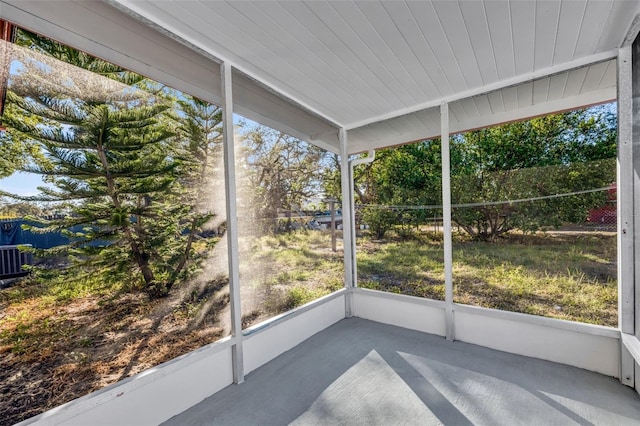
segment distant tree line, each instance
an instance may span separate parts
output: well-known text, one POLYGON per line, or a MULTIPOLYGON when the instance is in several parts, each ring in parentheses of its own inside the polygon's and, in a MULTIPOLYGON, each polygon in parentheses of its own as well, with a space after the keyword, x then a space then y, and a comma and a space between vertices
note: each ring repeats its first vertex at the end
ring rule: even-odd
POLYGON ((293 231, 295 223, 292 216, 301 215, 311 199, 322 193, 324 176, 333 166, 327 151, 281 132, 261 126, 253 126, 244 130, 241 146, 241 155, 247 168, 243 177, 244 187, 241 194, 245 194, 243 214, 242 218, 247 227, 252 227, 255 233, 293 231), (289 216, 283 220, 278 217, 282 211, 289 216))
MULTIPOLYGON (((585 220, 589 209, 602 206, 607 200, 607 191, 588 191, 608 187, 616 180, 615 156, 617 132, 615 106, 605 105, 541 117, 479 130, 453 136, 450 143, 452 204, 467 206, 453 209, 452 221, 474 239, 491 240, 513 229, 528 232, 569 223, 579 223, 585 220), (508 202, 526 199, 530 202, 508 202), (578 193, 572 196, 555 196, 578 193)), ((358 167, 354 172, 356 204, 360 206, 357 213, 362 221, 368 224, 375 235, 381 237, 392 228, 402 236, 409 236, 421 226, 442 215, 441 140, 434 139, 397 147, 378 150, 374 163, 358 167)), ((328 182, 327 189, 339 195, 337 175, 328 182)))

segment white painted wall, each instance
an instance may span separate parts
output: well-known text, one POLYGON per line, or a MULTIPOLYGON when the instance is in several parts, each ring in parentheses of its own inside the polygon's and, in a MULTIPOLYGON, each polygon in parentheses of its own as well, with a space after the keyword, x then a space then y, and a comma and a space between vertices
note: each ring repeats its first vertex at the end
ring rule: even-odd
MULTIPOLYGON (((614 377, 619 377, 620 355, 620 335, 618 330, 611 328, 522 314, 454 304, 455 339, 457 340, 511 353, 528 356, 574 366, 614 377)), ((354 316, 393 325, 443 336, 445 335, 445 315, 444 302, 426 300, 414 297, 361 289, 356 289, 354 296, 354 316)))
POLYGON ((524 322, 513 317, 514 320, 489 316, 480 312, 474 313, 455 311, 456 340, 467 342, 511 353, 562 363, 597 372, 608 376, 619 377, 620 343, 619 338, 614 337, 615 333, 592 334, 584 332, 590 327, 584 323, 585 331, 581 331, 565 329, 524 322))
POLYGON ((113 385, 70 402, 19 424, 50 425, 156 425, 185 410, 232 383, 231 349, 228 341, 222 344, 215 343, 121 381, 113 385))
MULTIPOLYGON (((248 329, 243 345, 245 375, 283 353, 291 349, 305 340, 335 323, 345 318, 345 297, 344 293, 339 296, 318 305, 308 310, 303 310, 297 315, 295 311, 285 315, 282 321, 265 328, 265 324, 259 324, 248 329)), ((319 303, 316 300, 313 304, 319 303)))
POLYGON ((363 289, 356 289, 353 296, 354 302, 354 316, 383 323, 433 334, 445 336, 445 302, 437 301, 408 296, 363 289))

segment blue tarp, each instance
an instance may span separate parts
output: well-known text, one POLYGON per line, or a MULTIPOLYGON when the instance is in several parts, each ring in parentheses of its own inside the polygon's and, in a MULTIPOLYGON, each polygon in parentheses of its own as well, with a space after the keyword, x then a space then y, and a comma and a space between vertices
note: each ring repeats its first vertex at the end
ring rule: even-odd
POLYGON ((0 245, 12 245, 23 244, 16 241, 22 241, 22 231, 17 221, 13 221, 9 222, 2 222, 0 225, 0 245))
MULTIPOLYGON (((21 219, 5 221, 0 222, 0 245, 12 245, 31 244, 34 248, 41 249, 46 249, 70 243, 69 239, 60 232, 38 233, 34 233, 22 229, 22 224, 27 224, 37 226, 35 223, 21 219)), ((76 232, 82 231, 83 226, 78 226, 71 229, 71 231, 76 232)), ((91 245, 104 245, 109 242, 100 242, 96 241, 91 243, 91 245)))

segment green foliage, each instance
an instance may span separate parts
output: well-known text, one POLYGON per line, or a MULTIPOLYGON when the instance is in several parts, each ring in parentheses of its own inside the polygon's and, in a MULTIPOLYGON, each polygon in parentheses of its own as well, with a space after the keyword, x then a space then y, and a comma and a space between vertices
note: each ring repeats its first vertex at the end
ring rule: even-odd
MULTIPOLYGON (((102 279, 102 274, 98 273, 91 269, 57 267, 49 269, 35 267, 30 275, 21 279, 11 287, 4 289, 0 293, 0 302, 9 305, 31 300, 37 300, 41 308, 63 304, 90 296, 94 296, 107 298, 124 290, 122 281, 115 283, 102 279)), ((51 261, 59 261, 62 259, 51 259, 51 261)))
MULTIPOLYGON (((339 154, 327 153, 327 165, 322 174, 322 179, 321 183, 322 189, 326 197, 337 199, 339 203, 341 203, 342 197, 341 174, 341 166, 339 154)), ((357 169, 353 171, 357 174, 360 171, 357 169)))
POLYGON ((285 310, 289 310, 303 305, 319 298, 328 293, 320 288, 307 287, 300 285, 299 286, 295 286, 287 290, 286 297, 282 307, 285 310))
POLYGON ((484 172, 474 175, 457 175, 452 180, 452 193, 457 203, 481 203, 485 201, 508 200, 517 200, 512 203, 508 202, 494 205, 483 205, 476 207, 461 207, 453 210, 453 220, 475 238, 485 240, 492 239, 514 228, 526 232, 534 231, 546 227, 557 227, 565 223, 583 223, 589 209, 604 205, 608 195, 607 191, 589 192, 570 196, 554 197, 558 194, 568 194, 586 189, 607 188, 615 179, 615 158, 583 163, 489 172, 484 172), (546 199, 535 199, 541 197, 551 197, 546 199), (518 202, 528 199, 533 201, 518 202))
POLYGON ((271 314, 278 314, 309 302, 343 287, 344 268, 341 254, 332 252, 330 233, 321 231, 297 232, 252 238, 252 246, 248 252, 240 253, 241 258, 249 259, 249 262, 240 262, 241 273, 254 287, 261 311, 271 314))
MULTIPOLYGON (((451 188, 453 204, 476 204, 468 207, 454 208, 453 217, 455 223, 476 239, 491 240, 513 229, 528 232, 565 223, 579 223, 585 220, 588 210, 603 205, 607 199, 606 191, 579 194, 574 196, 553 198, 552 196, 608 187, 615 181, 616 127, 615 111, 609 106, 604 106, 552 115, 475 131, 453 137, 451 143, 451 188), (509 203, 510 200, 534 199, 548 197, 526 203, 509 203)), ((381 237, 390 229, 395 229, 400 236, 411 237, 418 227, 441 215, 441 172, 440 141, 436 139, 378 151, 374 163, 355 168, 356 193, 363 219, 377 237, 381 237)))
POLYGON ((45 210, 37 205, 33 203, 23 202, 15 202, 6 204, 0 207, 0 217, 11 218, 20 218, 28 216, 32 216, 39 217, 45 215, 45 210))
POLYGON ((549 196, 607 187, 615 180, 616 126, 615 115, 610 109, 596 107, 590 110, 581 110, 547 116, 471 132, 454 138, 452 144, 452 199, 454 204, 476 203, 476 204, 544 197, 550 198, 523 203, 506 203, 454 209, 453 220, 475 239, 490 240, 514 228, 527 232, 547 227, 556 227, 564 223, 580 223, 585 220, 588 210, 605 204, 607 195, 605 191, 553 198, 549 196))
POLYGON ((376 238, 380 239, 384 237, 388 230, 390 230, 395 219, 393 213, 386 209, 380 209, 373 207, 364 207, 362 214, 362 221, 368 225, 370 230, 376 238))
MULTIPOLYGON (((5 132, 4 136, 0 138, 0 178, 8 177, 16 171, 28 164, 31 157, 40 156, 37 147, 18 135, 12 135, 5 132)), ((5 114, 12 114, 12 109, 10 106, 5 109, 5 114)))
POLYGON ((73 241, 67 246, 51 250, 49 254, 65 251, 77 265, 102 273, 106 280, 122 280, 134 288, 139 285, 153 297, 165 296, 174 284, 186 274, 195 236, 214 214, 204 204, 206 185, 202 183, 214 165, 213 157, 219 155, 220 109, 188 96, 181 96, 177 103, 173 92, 136 74, 41 37, 20 32, 19 41, 30 48, 20 57, 21 65, 11 77, 7 95, 7 111, 4 120, 9 128, 0 141, 8 143, 17 138, 37 148, 43 155, 33 156, 28 163, 18 165, 21 170, 45 176, 50 186, 39 188, 42 194, 22 200, 53 203, 71 212, 64 217, 41 222, 39 227, 31 227, 32 232, 63 231, 73 241), (83 231, 72 233, 67 230, 75 226, 83 226, 83 231), (72 61, 72 67, 57 60, 72 61))

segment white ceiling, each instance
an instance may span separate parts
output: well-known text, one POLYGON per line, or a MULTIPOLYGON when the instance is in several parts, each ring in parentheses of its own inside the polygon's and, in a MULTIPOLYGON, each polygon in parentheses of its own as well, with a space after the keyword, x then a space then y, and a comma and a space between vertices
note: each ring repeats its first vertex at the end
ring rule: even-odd
MULTIPOLYGON (((335 128, 348 128, 349 153, 435 136, 439 133, 437 106, 444 101, 450 102, 451 130, 455 132, 558 110, 615 99, 615 56, 640 8, 640 1, 606 0, 525 0, 521 1, 459 0, 413 1, 285 1, 107 0, 99 6, 90 1, 2 0, 0 15, 42 27, 42 21, 61 28, 52 32, 60 38, 64 27, 77 36, 77 19, 94 20, 94 28, 111 24, 110 30, 131 31, 131 25, 148 25, 194 48, 200 54, 229 62, 242 74, 279 100, 245 108, 278 129, 279 121, 294 134, 336 151, 339 146, 335 128), (279 115, 274 113, 276 104, 285 102, 304 112, 295 120, 283 109, 279 115), (127 27, 119 16, 126 12, 127 27)), ((107 45, 127 57, 127 43, 115 49, 105 30, 93 40, 102 46, 93 53, 99 56, 107 45)), ((171 68, 166 58, 148 57, 144 64, 150 68, 171 68)), ((130 38, 131 46, 145 44, 130 38)), ((86 27, 82 36, 92 38, 86 27)))
MULTIPOLYGON (((616 60, 612 59, 533 80, 474 96, 466 97, 449 103, 449 129, 452 134, 488 126, 569 109, 616 100, 616 60)), ((440 135, 440 116, 439 107, 432 107, 349 130, 350 152, 357 152, 436 137, 440 135)))

